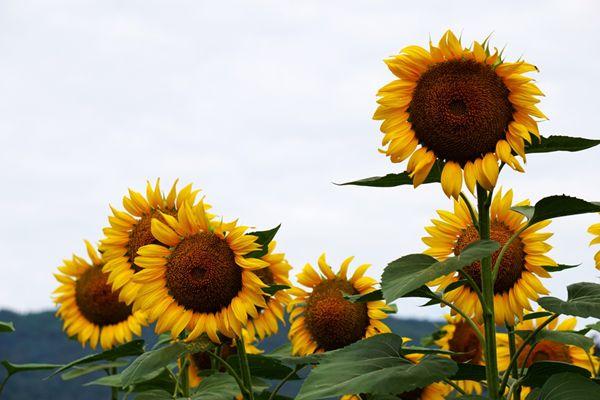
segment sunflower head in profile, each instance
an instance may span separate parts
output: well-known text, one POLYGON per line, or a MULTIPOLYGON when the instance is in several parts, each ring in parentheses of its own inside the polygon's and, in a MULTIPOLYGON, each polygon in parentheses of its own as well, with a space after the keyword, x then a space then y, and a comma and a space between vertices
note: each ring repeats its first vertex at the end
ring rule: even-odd
POLYGON ((205 332, 214 343, 221 343, 220 334, 230 338, 240 337, 249 317, 258 317, 258 308, 267 308, 262 289, 265 285, 254 271, 267 267, 268 262, 245 255, 261 248, 255 235, 245 234, 247 227, 237 226, 237 222, 213 222, 207 216, 203 202, 193 205, 189 202, 183 202, 175 217, 165 213, 151 220, 151 233, 162 244, 150 244, 140 248, 134 262, 141 270, 133 276, 133 281, 141 285, 135 304, 148 313, 150 321, 157 321, 156 328, 157 334, 169 331, 175 339, 187 328, 187 340, 193 340, 205 332))
MULTIPOLYGON (((579 347, 544 339, 536 342, 533 346, 527 344, 518 359, 518 368, 524 367, 529 368, 533 363, 541 361, 552 361, 568 363, 589 370, 594 377, 599 365, 598 359, 594 354, 594 345, 587 352, 583 349, 579 347)), ((498 366, 501 371, 507 369, 511 358, 509 344, 508 335, 500 332, 497 336, 497 342, 498 366)), ((574 316, 566 319, 559 323, 558 319, 552 320, 544 329, 548 330, 567 331, 572 331, 576 328, 577 320, 574 316)), ((547 317, 538 318, 522 321, 515 326, 515 330, 530 331, 534 330, 545 321, 547 317)), ((517 348, 521 346, 523 340, 519 335, 515 335, 516 343, 517 348)), ((531 391, 527 388, 523 388, 522 394, 524 397, 531 391)))
POLYGON ((54 301, 58 306, 57 315, 64 321, 63 328, 70 337, 75 337, 83 345, 89 342, 90 346, 95 349, 99 342, 103 349, 110 349, 116 344, 121 344, 132 340, 133 335, 140 336, 142 327, 146 324, 145 314, 140 311, 133 311, 131 306, 119 300, 118 293, 113 292, 107 281, 108 275, 102 271, 103 261, 90 243, 85 241, 91 263, 80 257, 74 255, 72 259, 63 261, 63 265, 57 269, 61 272, 54 275, 61 285, 54 291, 54 301))
POLYGON ((146 189, 146 196, 130 189, 129 196, 123 196, 123 204, 124 210, 118 210, 111 206, 112 214, 109 218, 109 227, 104 228, 105 237, 101 242, 100 249, 106 262, 103 270, 109 274, 109 282, 115 291, 119 291, 119 298, 128 304, 132 304, 136 297, 140 285, 132 281, 133 274, 141 269, 134 262, 138 250, 143 246, 154 243, 158 243, 151 232, 151 218, 158 218, 164 220, 161 214, 176 215, 183 202, 194 202, 200 190, 193 190, 191 183, 178 192, 176 186, 176 180, 166 196, 162 193, 158 178, 154 187, 148 181, 146 189))
MULTIPOLYGON (((590 245, 593 245, 600 244, 600 223, 596 223, 596 224, 591 225, 588 230, 589 233, 595 236, 595 237, 590 243, 590 245)), ((595 264, 596 268, 600 270, 600 251, 598 251, 595 255, 595 264)))
MULTIPOLYGON (((451 357, 456 363, 468 363, 478 365, 484 365, 483 349, 482 345, 472 327, 459 316, 444 315, 447 322, 448 323, 439 330, 442 336, 435 340, 435 344, 444 350, 455 352, 451 357)), ((475 381, 465 380, 467 381, 458 381, 457 384, 468 394, 474 393, 481 394, 482 390, 481 384, 475 381)), ((480 331, 483 333, 483 327, 480 331)))
MULTIPOLYGON (((261 340, 268 336, 276 334, 279 328, 279 321, 285 323, 284 313, 285 309, 291 298, 287 290, 279 290, 270 296, 264 296, 266 304, 264 308, 258 307, 258 316, 250 318, 246 327, 251 338, 257 336, 261 340)), ((277 285, 292 286, 289 277, 289 272, 292 268, 285 258, 285 254, 281 253, 275 253, 276 241, 271 241, 268 246, 267 254, 263 255, 260 259, 268 264, 266 268, 256 270, 255 274, 259 277, 262 282, 268 286, 277 285)))
POLYGON ((410 157, 407 168, 416 187, 425 180, 436 160, 445 162, 441 176, 442 189, 449 196, 458 197, 464 181, 472 193, 477 182, 488 190, 495 185, 499 171, 498 160, 502 161, 519 171, 524 171, 514 154, 519 154, 525 161, 525 142, 531 142, 531 134, 540 137, 536 119, 546 119, 545 115, 537 107, 538 97, 543 95, 531 78, 523 74, 538 71, 536 67, 523 61, 505 62, 497 50, 491 54, 487 41, 473 43, 470 48, 464 48, 460 40, 451 31, 447 31, 436 46, 430 42, 429 50, 416 46, 408 46, 385 62, 397 79, 381 88, 378 93, 378 106, 373 119, 384 121, 382 125, 384 153, 396 164, 410 157))
POLYGON ((354 303, 344 298, 344 294, 350 295, 365 294, 375 290, 376 280, 363 275, 370 265, 364 264, 358 267, 351 277, 347 279, 347 271, 353 257, 347 258, 342 264, 338 272, 334 273, 326 261, 324 253, 318 259, 318 266, 323 275, 319 274, 310 264, 306 264, 297 278, 298 282, 311 290, 307 291, 297 287, 293 288, 289 292, 295 297, 288 305, 291 323, 289 338, 292 344, 292 350, 295 355, 305 355, 342 348, 361 339, 373 336, 377 334, 391 332, 381 320, 387 317, 385 301, 374 301, 363 303, 354 303))
MULTIPOLYGON (((524 310, 531 310, 530 301, 549 293, 537 277, 551 277, 543 266, 555 266, 556 262, 545 254, 552 248, 545 241, 553 234, 538 232, 551 222, 547 220, 532 225, 521 232, 508 248, 502 259, 494 286, 494 302, 496 323, 513 325, 515 317, 521 318, 524 310)), ((424 252, 442 261, 451 255, 459 255, 465 247, 479 239, 479 234, 472 221, 466 204, 462 198, 454 202, 454 212, 438 211, 439 219, 432 220, 434 225, 426 228, 428 235, 422 239, 429 248, 424 252)), ((509 238, 526 224, 523 215, 511 210, 513 194, 511 189, 504 194, 499 190, 491 202, 490 237, 502 246, 508 242, 509 238)), ((443 295, 445 299, 455 304, 468 314, 481 319, 482 309, 475 292, 468 286, 462 286, 443 295)), ((438 286, 438 290, 442 291, 450 284, 460 279, 458 271, 431 282, 430 286, 438 286)), ((481 262, 476 262, 462 269, 464 273, 469 275, 479 286, 481 281, 481 262)), ((492 266, 496 262, 500 249, 492 255, 492 266)), ((523 201, 513 205, 528 205, 529 201, 523 201)))

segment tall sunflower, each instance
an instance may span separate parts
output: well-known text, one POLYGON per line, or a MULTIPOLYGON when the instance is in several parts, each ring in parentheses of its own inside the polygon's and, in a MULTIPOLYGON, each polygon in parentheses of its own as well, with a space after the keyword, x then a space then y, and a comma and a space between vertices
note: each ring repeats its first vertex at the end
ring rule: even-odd
POLYGON ((291 325, 289 333, 289 338, 292 344, 292 353, 298 355, 305 355, 342 348, 361 339, 373 336, 377 334, 390 332, 389 328, 380 320, 387 318, 385 310, 387 307, 384 301, 373 301, 365 303, 353 303, 343 298, 345 293, 351 295, 368 293, 375 290, 376 279, 363 276, 370 265, 366 264, 360 265, 349 279, 346 274, 353 257, 348 257, 341 265, 340 270, 335 274, 327 263, 323 253, 318 260, 318 265, 323 275, 317 273, 310 264, 306 264, 297 279, 299 283, 311 289, 307 291, 297 287, 292 288, 289 293, 296 297, 288 305, 291 325))
MULTIPOLYGON (((258 336, 261 340, 268 336, 276 334, 279 328, 278 320, 285 324, 284 314, 286 305, 290 302, 291 298, 286 290, 280 290, 271 296, 265 296, 266 307, 262 308, 258 307, 258 316, 250 318, 246 327, 249 333, 249 337, 258 336)), ((281 285, 292 286, 289 277, 289 272, 292 268, 285 259, 285 254, 281 253, 274 253, 276 242, 271 240, 268 247, 268 252, 260 259, 268 264, 267 267, 255 271, 255 273, 265 285, 281 285)))
POLYGON ((524 171, 513 152, 525 159, 525 142, 531 142, 531 134, 540 137, 536 119, 546 119, 545 115, 537 108, 538 96, 544 96, 532 79, 523 74, 538 70, 535 66, 522 61, 506 62, 497 51, 490 53, 487 39, 483 43, 475 42, 468 48, 464 48, 460 40, 451 31, 447 31, 440 40, 436 48, 430 40, 429 51, 419 46, 408 46, 385 62, 397 79, 381 88, 378 93, 378 106, 373 118, 382 122, 384 152, 395 164, 410 157, 407 168, 416 187, 424 181, 437 159, 445 161, 441 177, 443 191, 456 199, 461 191, 463 179, 469 189, 473 192, 476 182, 488 190, 495 185, 499 171, 498 159, 519 171, 524 171))
MULTIPOLYGON (((588 230, 589 233, 595 236, 595 237, 590 243, 590 245, 600 244, 600 223, 596 223, 596 224, 591 225, 588 230)), ((597 269, 600 269, 600 251, 598 251, 595 255, 595 264, 597 269)))
POLYGON ((136 297, 140 285, 132 281, 133 274, 141 268, 134 263, 138 250, 143 246, 154 243, 158 243, 151 232, 151 218, 162 218, 161 214, 176 215, 178 210, 185 201, 194 202, 199 190, 193 190, 191 183, 178 192, 176 187, 178 180, 174 182, 167 196, 162 193, 159 178, 153 187, 148 181, 145 198, 141 193, 129 189, 129 196, 123 196, 123 204, 124 210, 118 210, 111 206, 113 215, 108 218, 110 226, 103 229, 105 237, 101 242, 100 249, 106 262, 103 270, 109 274, 109 282, 115 291, 119 291, 119 298, 128 304, 132 304, 136 297))
POLYGON ((110 349, 116 344, 121 344, 132 340, 133 335, 140 336, 142 327, 146 325, 145 313, 138 311, 133 311, 131 307, 119 300, 118 293, 113 292, 107 281, 108 275, 102 272, 103 261, 90 243, 85 241, 87 250, 91 263, 80 257, 74 255, 71 260, 64 260, 62 265, 57 269, 61 272, 54 275, 61 285, 54 291, 54 301, 58 306, 57 315, 64 321, 63 328, 70 337, 76 336, 78 341, 84 346, 88 341, 91 347, 95 349, 99 342, 103 349, 110 349))
MULTIPOLYGON (((537 232, 550 224, 550 220, 534 224, 526 229, 511 243, 502 260, 494 287, 494 302, 496 323, 501 324, 505 323, 514 324, 514 317, 522 318, 523 310, 531 310, 530 300, 536 300, 540 295, 549 293, 537 277, 551 277, 543 266, 555 266, 556 262, 545 254, 552 248, 545 242, 553 234, 537 232)), ((429 236, 423 238, 423 242, 430 247, 424 252, 442 261, 451 255, 457 255, 469 244, 479 239, 479 234, 472 221, 466 204, 462 198, 454 202, 454 213, 447 211, 438 211, 441 220, 433 219, 433 226, 425 228, 429 236)), ((491 206, 491 228, 490 237, 503 246, 515 232, 525 225, 524 216, 511 210, 513 193, 510 189, 504 196, 501 189, 494 196, 491 206)), ((482 309, 475 292, 469 286, 462 286, 443 295, 445 299, 452 302, 468 314, 473 315, 480 319, 482 315, 482 309)), ((460 279, 458 271, 431 282, 431 286, 438 286, 438 290, 443 290, 450 284, 460 279)), ((481 280, 481 265, 479 261, 462 269, 480 285, 481 280)), ((496 261, 499 250, 492 255, 492 266, 496 261)), ((525 200, 514 205, 528 205, 529 201, 525 200)))
MULTIPOLYGON (((459 316, 444 315, 447 322, 448 323, 439 330, 443 336, 434 341, 442 350, 448 350, 456 353, 450 357, 457 363, 468 363, 478 365, 484 365, 484 357, 482 345, 472 327, 459 316)), ((458 381, 457 384, 468 394, 474 393, 482 394, 482 387, 480 383, 473 381, 467 380, 465 381, 458 381)), ((483 328, 481 330, 483 334, 483 328)))
POLYGON ((157 321, 156 333, 170 332, 175 339, 186 327, 189 331, 187 338, 191 341, 205 332, 214 343, 220 343, 219 333, 229 338, 240 337, 249 317, 258 317, 257 307, 267 307, 261 288, 266 286, 254 272, 268 266, 267 262, 256 258, 246 257, 248 253, 258 250, 261 246, 256 243, 257 236, 245 234, 247 227, 235 223, 213 222, 207 217, 203 203, 195 205, 185 201, 178 210, 177 218, 165 213, 161 214, 162 218, 153 218, 151 222, 151 233, 161 244, 152 244, 141 247, 133 262, 142 269, 133 276, 133 281, 141 285, 135 304, 148 313, 150 320, 157 321))

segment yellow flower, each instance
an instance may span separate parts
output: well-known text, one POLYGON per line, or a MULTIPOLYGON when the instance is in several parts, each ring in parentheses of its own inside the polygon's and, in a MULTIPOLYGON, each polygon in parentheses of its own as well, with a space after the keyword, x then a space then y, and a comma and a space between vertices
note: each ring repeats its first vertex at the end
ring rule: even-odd
MULTIPOLYGON (((600 223, 596 223, 596 224, 591 225, 587 231, 596 237, 590 242, 590 245, 600 244, 600 223)), ((600 251, 598 251, 595 255, 595 264, 597 269, 600 269, 600 251)))
MULTIPOLYGON (((472 327, 459 316, 444 315, 448 323, 439 330, 444 334, 434 342, 442 349, 452 351, 459 354, 455 354, 450 357, 457 363, 469 363, 479 365, 484 365, 484 357, 482 345, 472 327)), ((474 392, 478 394, 482 394, 482 387, 480 383, 474 381, 467 380, 456 382, 466 393, 470 394, 474 392)), ((479 329, 482 333, 484 329, 479 329)))
POLYGON ((54 275, 61 285, 54 292, 54 301, 58 306, 57 315, 64 321, 63 328, 70 337, 76 336, 77 340, 84 346, 88 341, 91 347, 95 349, 99 342, 103 349, 110 349, 116 344, 122 344, 132 340, 133 335, 140 336, 142 327, 146 325, 145 313, 138 311, 132 311, 132 308, 118 299, 118 293, 114 293, 107 281, 107 275, 102 272, 103 261, 89 242, 85 241, 87 251, 92 264, 80 257, 74 255, 71 260, 64 260, 63 265, 58 268, 60 273, 54 275))
POLYGON ((375 290, 376 280, 369 277, 363 276, 370 265, 366 264, 359 266, 351 277, 347 278, 346 274, 353 257, 346 258, 336 275, 325 260, 325 253, 318 259, 318 265, 323 275, 317 273, 310 264, 306 264, 303 270, 298 276, 298 282, 312 290, 306 291, 297 287, 292 288, 289 293, 296 297, 288 305, 291 325, 289 333, 289 338, 292 344, 292 352, 296 355, 304 355, 337 349, 348 345, 362 339, 381 333, 391 332, 381 320, 387 317, 386 311, 387 307, 384 301, 373 301, 365 303, 353 303, 343 298, 344 294, 352 295, 368 293, 375 290))
POLYGON ((176 217, 162 212, 161 218, 151 218, 151 233, 161 244, 152 244, 141 247, 134 262, 141 270, 133 276, 133 281, 141 285, 135 304, 148 313, 150 320, 157 321, 156 333, 170 331, 173 339, 188 328, 187 340, 193 340, 205 332, 214 343, 220 343, 219 334, 231 338, 240 337, 243 328, 251 317, 258 317, 257 307, 263 308, 267 306, 261 289, 266 286, 254 272, 269 265, 267 261, 245 256, 249 253, 257 250, 261 247, 256 242, 257 236, 245 234, 247 227, 237 226, 237 222, 213 222, 207 217, 203 203, 195 205, 185 201, 180 207, 176 217))
POLYGON ((154 189, 148 181, 145 198, 142 194, 129 189, 129 196, 124 196, 123 201, 124 212, 111 207, 113 215, 108 218, 110 226, 103 229, 105 237, 101 242, 100 249, 106 262, 103 270, 109 274, 108 280, 115 291, 119 291, 119 298, 128 304, 132 304, 136 297, 140 285, 132 281, 133 274, 141 269, 134 262, 138 249, 148 244, 157 243, 151 232, 151 218, 161 218, 161 213, 175 216, 184 201, 194 202, 199 190, 192 190, 192 184, 188 185, 178 192, 176 188, 177 180, 172 186, 167 196, 161 192, 160 181, 157 179, 154 189))
POLYGON ((416 46, 405 47, 399 54, 384 61, 397 79, 379 89, 377 109, 373 119, 382 120, 384 153, 396 164, 410 157, 407 168, 416 187, 424 181, 437 159, 445 161, 441 181, 444 193, 457 199, 464 181, 472 193, 477 182, 488 190, 495 186, 499 171, 498 160, 505 162, 517 171, 524 171, 513 152, 525 159, 525 142, 531 142, 531 134, 539 137, 537 122, 534 118, 546 118, 536 105, 543 94, 525 73, 537 71, 536 67, 523 61, 504 62, 497 50, 492 54, 485 43, 475 42, 466 49, 451 31, 446 31, 436 48, 430 41, 429 50, 416 46))
MULTIPOLYGON (((498 324, 514 324, 515 317, 521 318, 524 310, 531 310, 530 300, 537 300, 540 294, 549 294, 537 277, 551 277, 543 266, 556 266, 555 262, 545 254, 552 248, 545 242, 553 234, 537 232, 550 224, 548 220, 533 225, 524 230, 509 246, 501 262, 494 288, 495 319, 498 324)), ((438 211, 441 220, 432 220, 434 226, 426 227, 429 236, 422 238, 428 248, 425 253, 444 261, 449 255, 457 255, 469 244, 479 239, 479 235, 471 220, 466 203, 462 198, 454 202, 454 213, 446 211, 438 211)), ((491 239, 499 242, 502 247, 511 236, 525 225, 524 216, 511 210, 513 195, 512 189, 503 195, 500 189, 494 197, 491 206, 491 239)), ((453 303, 469 315, 481 320, 482 310, 476 294, 470 287, 465 285, 444 294, 444 298, 453 303)), ((438 286, 438 290, 442 290, 460 278, 458 272, 447 275, 432 282, 430 286, 438 286)), ((467 274, 479 285, 481 281, 481 264, 476 262, 462 270, 467 274)), ((492 264, 495 264, 499 251, 492 255, 492 264)), ((523 201, 514 205, 528 205, 529 201, 523 201)))

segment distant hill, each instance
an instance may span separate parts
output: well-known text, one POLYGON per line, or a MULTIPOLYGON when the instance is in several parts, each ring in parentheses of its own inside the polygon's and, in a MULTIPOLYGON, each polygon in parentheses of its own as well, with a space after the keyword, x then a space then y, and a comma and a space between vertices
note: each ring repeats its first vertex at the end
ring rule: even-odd
MULTIPOLYGON (((83 349, 78 342, 67 339, 61 328, 61 321, 55 318, 52 312, 21 314, 0 310, 0 321, 13 321, 17 332, 6 334, 0 334, 0 360, 8 360, 15 363, 39 362, 61 364, 91 353, 89 348, 83 349)), ((8 383, 2 395, 2 400, 105 400, 109 394, 107 388, 95 387, 82 387, 82 384, 92 380, 91 376, 64 382, 59 377, 43 380, 48 374, 46 371, 41 373, 23 373, 13 376, 8 383)), ((428 321, 389 318, 385 321, 395 333, 417 339, 431 333, 436 325, 428 321)), ((284 327, 278 334, 262 342, 260 347, 268 351, 287 343, 287 327, 284 327)), ((143 334, 147 342, 153 343, 155 338, 150 329, 146 329, 143 334)), ((283 392, 289 394, 297 389, 297 384, 291 383, 283 392)), ((4 376, 4 369, 0 373, 0 381, 4 376)))

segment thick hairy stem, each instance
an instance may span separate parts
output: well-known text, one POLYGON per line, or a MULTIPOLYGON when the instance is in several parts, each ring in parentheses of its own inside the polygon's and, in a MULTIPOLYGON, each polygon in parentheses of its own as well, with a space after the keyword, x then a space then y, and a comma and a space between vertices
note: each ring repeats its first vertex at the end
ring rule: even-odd
MULTIPOLYGON (((489 256, 481 260, 481 284, 484 301, 482 305, 485 340, 486 378, 490 399, 497 400, 499 395, 498 386, 499 384, 496 345, 496 328, 494 314, 494 289, 492 273, 492 258, 489 256)), ((477 194, 479 221, 479 234, 481 240, 490 239, 490 194, 478 184, 477 189, 477 194)))
MULTIPOLYGON (((512 358, 516 352, 516 345, 514 328, 510 325, 506 325, 507 331, 508 331, 509 345, 510 357, 512 358)), ((514 399, 520 400, 521 396, 521 389, 520 385, 514 385, 514 383, 511 387, 511 391, 514 391, 514 399)), ((518 363, 512 364, 511 373, 514 380, 518 382, 519 376, 518 363)), ((510 400, 510 397, 507 398, 510 400)))
POLYGON ((254 400, 254 395, 252 385, 251 374, 247 354, 245 350, 245 345, 243 337, 241 337, 236 339, 236 344, 242 377, 244 384, 247 389, 247 393, 244 397, 249 400, 254 400))

